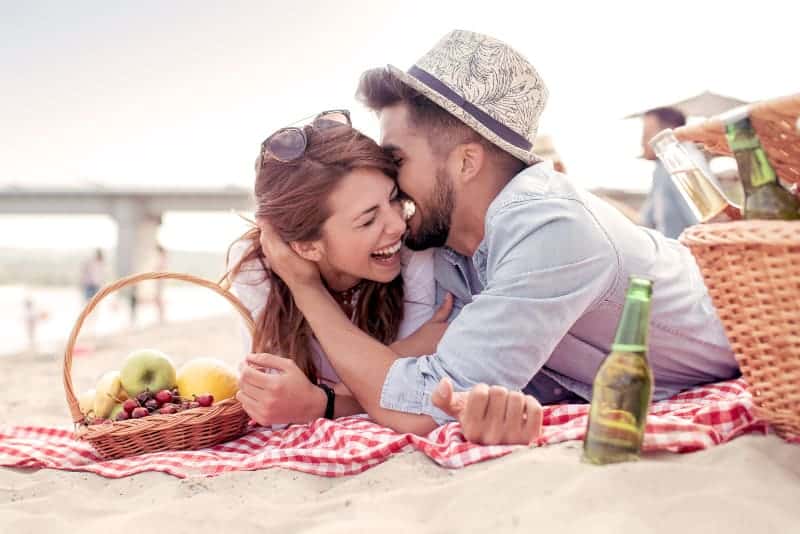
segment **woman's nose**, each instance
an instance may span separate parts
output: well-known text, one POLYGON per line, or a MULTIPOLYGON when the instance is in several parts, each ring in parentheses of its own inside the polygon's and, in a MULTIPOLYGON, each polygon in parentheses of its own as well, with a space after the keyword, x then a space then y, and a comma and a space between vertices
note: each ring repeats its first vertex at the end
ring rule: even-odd
POLYGON ((400 202, 394 202, 390 211, 390 217, 389 222, 387 225, 387 232, 391 235, 397 235, 398 237, 406 231, 406 223, 403 217, 402 207, 400 202))

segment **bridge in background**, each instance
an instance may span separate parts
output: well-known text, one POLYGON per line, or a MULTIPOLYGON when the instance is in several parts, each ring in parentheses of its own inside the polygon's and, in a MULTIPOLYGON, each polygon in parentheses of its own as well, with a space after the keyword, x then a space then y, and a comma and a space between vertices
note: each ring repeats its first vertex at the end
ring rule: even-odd
POLYGON ((24 188, 11 186, 0 189, 0 215, 31 215, 40 214, 63 215, 109 215, 116 221, 118 234, 115 271, 117 278, 147 270, 153 263, 157 241, 157 233, 164 211, 211 211, 252 210, 254 206, 250 190, 236 187, 213 189, 188 189, 182 188, 151 190, 147 189, 94 187, 90 188, 24 188))

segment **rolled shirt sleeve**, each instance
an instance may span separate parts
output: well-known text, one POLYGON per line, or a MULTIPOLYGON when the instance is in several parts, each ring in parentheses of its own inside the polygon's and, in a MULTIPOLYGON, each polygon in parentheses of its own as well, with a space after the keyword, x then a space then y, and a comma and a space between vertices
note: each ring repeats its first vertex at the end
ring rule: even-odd
POLYGON ((577 320, 615 287, 619 258, 610 240, 592 215, 579 200, 572 198, 515 198, 488 213, 485 237, 473 259, 485 289, 468 304, 451 324, 433 355, 397 360, 389 370, 382 389, 381 404, 384 408, 432 416, 440 424, 450 419, 431 404, 431 393, 442 378, 449 377, 457 390, 466 390, 479 383, 504 386, 516 390, 522 389, 545 364, 553 350, 577 320))

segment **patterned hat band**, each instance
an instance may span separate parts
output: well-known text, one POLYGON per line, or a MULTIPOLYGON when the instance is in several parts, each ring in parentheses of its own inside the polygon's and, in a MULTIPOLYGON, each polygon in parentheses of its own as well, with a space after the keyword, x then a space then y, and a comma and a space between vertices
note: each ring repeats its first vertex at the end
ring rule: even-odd
POLYGON ((460 108, 501 139, 521 150, 528 151, 532 150, 532 144, 524 137, 500 122, 465 99, 433 75, 415 65, 408 70, 407 74, 428 87, 460 108))

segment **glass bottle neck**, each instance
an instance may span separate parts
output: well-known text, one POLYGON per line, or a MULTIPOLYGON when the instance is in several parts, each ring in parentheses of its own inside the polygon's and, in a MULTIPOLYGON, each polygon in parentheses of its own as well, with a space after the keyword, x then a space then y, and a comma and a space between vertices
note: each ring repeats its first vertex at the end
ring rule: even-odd
POLYGON ((612 348, 616 352, 640 353, 644 356, 647 350, 647 342, 650 312, 651 303, 649 295, 642 292, 631 291, 627 296, 612 348))
POLYGON ((744 118, 726 126, 726 137, 736 160, 744 191, 752 191, 765 185, 777 183, 777 177, 775 172, 768 160, 765 152, 751 123, 749 118, 744 118))

